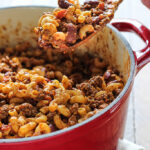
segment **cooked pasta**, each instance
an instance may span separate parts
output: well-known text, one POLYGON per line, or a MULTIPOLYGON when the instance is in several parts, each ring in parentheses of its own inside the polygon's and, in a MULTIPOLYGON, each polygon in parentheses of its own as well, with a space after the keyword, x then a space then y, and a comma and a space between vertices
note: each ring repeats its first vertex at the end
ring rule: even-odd
POLYGON ((49 51, 51 55, 47 55, 47 50, 36 48, 31 48, 29 44, 25 43, 21 45, 18 45, 14 48, 9 47, 2 50, 0 56, 0 138, 8 139, 17 138, 21 138, 41 135, 42 134, 47 134, 57 130, 64 129, 81 122, 87 119, 105 108, 116 98, 123 88, 124 84, 122 78, 117 71, 110 67, 100 58, 91 56, 90 54, 85 54, 81 57, 72 53, 72 57, 68 54, 62 54, 49 51), (95 68, 94 70, 88 68, 95 68), (36 55, 40 53, 40 56, 36 55))
MULTIPOLYGON (((38 27, 35 28, 35 33, 37 33, 39 38, 38 42, 41 47, 45 47, 47 49, 51 48, 52 49, 57 49, 61 51, 67 52, 67 50, 71 50, 74 48, 73 47, 69 49, 69 47, 73 46, 81 41, 85 39, 90 35, 101 29, 109 22, 110 22, 114 15, 115 11, 122 0, 87 0, 82 4, 79 3, 79 0, 58 0, 58 2, 59 8, 54 9, 53 12, 46 12, 43 14, 39 20, 38 27)), ((11 49, 7 49, 10 50, 11 52, 11 49)))

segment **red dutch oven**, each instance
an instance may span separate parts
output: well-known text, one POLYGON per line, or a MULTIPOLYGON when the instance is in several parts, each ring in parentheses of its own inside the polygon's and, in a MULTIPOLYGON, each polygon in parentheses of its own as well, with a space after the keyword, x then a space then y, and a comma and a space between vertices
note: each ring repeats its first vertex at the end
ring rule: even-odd
MULTIPOLYGON (((126 84, 123 90, 117 98, 105 109, 83 122, 63 130, 58 131, 48 134, 34 137, 18 139, 0 139, 0 150, 67 150, 116 150, 119 138, 123 138, 127 112, 128 108, 129 96, 131 92, 134 79, 139 70, 150 61, 150 30, 148 29, 140 23, 134 20, 115 20, 102 31, 104 32, 99 32, 91 39, 86 43, 85 43, 76 50, 76 52, 81 54, 87 51, 103 58, 115 67, 120 71, 123 77, 126 84), (134 52, 131 48, 129 44, 121 34, 119 31, 123 31, 134 32, 140 36, 146 43, 146 47, 138 52, 134 52)), ((14 45, 21 40, 24 41, 28 41, 35 45, 34 37, 33 33, 29 29, 36 26, 38 19, 43 12, 53 8, 39 7, 18 7, 16 8, 6 8, 0 10, 0 21, 1 19, 0 27, 5 25, 7 30, 0 33, 0 46, 3 47, 7 45, 14 45), (15 30, 19 25, 19 34, 11 31, 15 30), (8 35, 10 36, 8 39, 8 35)))

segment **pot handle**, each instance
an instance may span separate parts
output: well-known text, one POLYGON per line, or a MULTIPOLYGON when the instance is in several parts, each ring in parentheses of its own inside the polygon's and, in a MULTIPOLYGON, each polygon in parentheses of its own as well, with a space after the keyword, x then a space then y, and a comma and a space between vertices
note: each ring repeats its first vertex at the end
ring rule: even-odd
POLYGON ((110 23, 120 31, 131 32, 133 32, 140 36, 146 44, 146 47, 141 50, 137 51, 134 51, 134 54, 136 59, 137 67, 137 72, 135 73, 138 73, 146 64, 150 62, 150 30, 139 22, 133 19, 115 19, 110 23))

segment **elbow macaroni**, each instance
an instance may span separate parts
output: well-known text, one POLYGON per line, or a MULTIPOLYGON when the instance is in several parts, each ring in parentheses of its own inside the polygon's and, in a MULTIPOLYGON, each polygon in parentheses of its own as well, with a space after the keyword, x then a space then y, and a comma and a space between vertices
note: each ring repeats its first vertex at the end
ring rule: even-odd
MULTIPOLYGON (((63 129, 81 122, 97 113, 109 105, 118 95, 124 87, 124 83, 121 76, 108 66, 105 62, 98 58, 93 57, 86 54, 81 57, 74 54, 68 56, 52 52, 51 50, 45 51, 38 48, 33 50, 27 47, 26 43, 24 47, 18 46, 14 49, 14 55, 16 54, 18 58, 10 58, 4 53, 5 57, 0 55, 0 105, 0 138, 21 138, 41 135, 42 134, 47 134, 57 130, 63 129), (103 71, 108 67, 106 73, 103 71)), ((48 21, 56 25, 56 22, 51 20, 51 16, 47 15, 42 24, 48 21)), ((84 14, 76 12, 79 16, 84 14)), ((11 50, 10 52, 12 56, 11 50)))
POLYGON ((29 123, 24 125, 19 128, 18 135, 21 137, 25 137, 36 127, 36 123, 34 122, 29 122, 29 123))

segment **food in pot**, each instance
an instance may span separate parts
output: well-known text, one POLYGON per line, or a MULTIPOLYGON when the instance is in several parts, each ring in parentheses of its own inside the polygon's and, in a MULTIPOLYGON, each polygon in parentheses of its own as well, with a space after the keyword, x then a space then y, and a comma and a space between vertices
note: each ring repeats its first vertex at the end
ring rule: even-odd
POLYGON ((99 112, 109 105, 118 95, 122 91, 124 84, 119 72, 112 68, 100 58, 94 57, 87 53, 82 56, 78 56, 74 53, 70 54, 65 54, 57 53, 49 49, 33 48, 27 43, 16 45, 15 48, 8 47, 0 50, 1 54, 0 55, 0 138, 8 139, 13 138, 20 138, 36 136, 53 132, 57 130, 64 129, 81 122, 99 112))
POLYGON ((35 28, 35 32, 38 34, 39 38, 39 45, 42 47, 50 47, 53 49, 59 49, 59 51, 63 51, 65 52, 72 46, 87 38, 90 35, 98 30, 102 29, 102 27, 108 23, 113 18, 115 10, 117 9, 117 7, 122 0, 86 0, 83 5, 79 4, 78 0, 58 0, 58 2, 59 8, 56 8, 52 13, 50 12, 46 12, 40 17, 38 27, 35 28))

